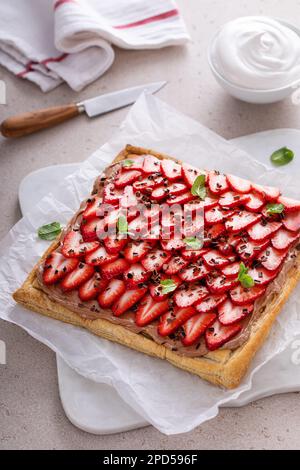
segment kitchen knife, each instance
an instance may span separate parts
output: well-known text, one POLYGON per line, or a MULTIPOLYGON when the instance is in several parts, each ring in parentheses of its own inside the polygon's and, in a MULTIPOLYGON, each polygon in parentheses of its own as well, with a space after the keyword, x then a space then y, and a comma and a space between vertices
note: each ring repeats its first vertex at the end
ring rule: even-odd
POLYGON ((81 102, 42 109, 10 117, 3 121, 0 129, 3 136, 8 137, 19 137, 33 133, 40 130, 54 126, 79 115, 85 112, 89 117, 93 117, 99 115, 124 107, 135 102, 142 92, 150 93, 154 93, 161 89, 167 83, 164 81, 137 86, 98 96, 81 102))

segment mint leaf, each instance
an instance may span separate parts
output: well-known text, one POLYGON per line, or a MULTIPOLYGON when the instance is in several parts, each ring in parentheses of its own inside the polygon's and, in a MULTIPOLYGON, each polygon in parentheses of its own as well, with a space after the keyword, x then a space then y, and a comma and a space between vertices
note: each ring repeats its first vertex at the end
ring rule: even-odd
POLYGON ((126 167, 131 167, 133 165, 134 161, 129 159, 123 161, 123 166, 126 167))
POLYGON ((118 232, 122 234, 127 234, 128 230, 128 225, 127 220, 125 216, 120 216, 118 219, 117 224, 118 232))
POLYGON ((202 200, 204 200, 207 194, 206 187, 205 189, 205 184, 206 176, 203 174, 197 176, 192 186, 191 191, 192 195, 197 196, 202 200))
POLYGON ((238 276, 238 280, 244 288, 249 288, 253 287, 255 283, 254 282, 253 278, 248 274, 248 269, 242 261, 240 264, 238 276))
POLYGON ((174 291, 177 287, 177 284, 171 279, 160 280, 160 284, 162 287, 162 294, 164 295, 174 291))
POLYGON ((39 238, 40 238, 44 240, 53 240, 60 234, 62 229, 61 226, 59 222, 52 222, 52 223, 44 225, 38 228, 38 233, 37 231, 39 238))
POLYGON ((285 165, 292 161, 294 157, 294 152, 286 147, 283 147, 273 152, 270 158, 273 164, 277 166, 280 166, 285 165))
POLYGON ((255 283, 254 282, 253 278, 250 275, 246 274, 243 277, 242 275, 241 281, 240 279, 241 285, 245 288, 249 288, 253 287, 255 283))
POLYGON ((188 247, 189 248, 193 250, 198 250, 202 248, 203 244, 204 243, 195 237, 188 237, 183 239, 184 242, 188 247))
POLYGON ((243 262, 241 262, 239 267, 238 280, 240 280, 240 279, 243 275, 247 274, 248 270, 248 269, 243 262))
POLYGON ((267 208, 266 210, 268 214, 279 214, 283 212, 284 210, 284 205, 280 203, 269 203, 268 205, 267 203, 267 208))

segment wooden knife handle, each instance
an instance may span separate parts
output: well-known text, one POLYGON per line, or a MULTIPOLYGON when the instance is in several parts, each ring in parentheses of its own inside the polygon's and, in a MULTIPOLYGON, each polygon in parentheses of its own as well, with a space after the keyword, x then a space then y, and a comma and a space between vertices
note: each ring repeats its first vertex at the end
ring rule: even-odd
POLYGON ((8 137, 20 137, 26 135, 57 125, 78 115, 82 112, 82 109, 74 103, 66 105, 53 107, 34 111, 11 117, 3 121, 0 129, 3 136, 8 137))

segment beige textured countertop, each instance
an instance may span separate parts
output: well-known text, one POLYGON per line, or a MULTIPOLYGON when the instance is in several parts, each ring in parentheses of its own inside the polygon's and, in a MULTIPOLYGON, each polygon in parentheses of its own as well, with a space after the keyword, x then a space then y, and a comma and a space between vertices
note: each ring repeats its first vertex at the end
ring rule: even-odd
MULTIPOLYGON (((110 436, 93 436, 79 430, 70 423, 63 412, 58 393, 55 354, 49 349, 35 340, 18 327, 1 321, 0 338, 7 343, 7 366, 0 365, 0 449, 170 449, 174 448, 201 449, 251 449, 255 448, 290 449, 300 448, 300 393, 292 393, 261 400, 239 409, 222 409, 218 417, 187 434, 173 437, 164 436, 151 427, 110 436)), ((117 50, 114 64, 104 76, 80 93, 80 99, 104 92, 151 81, 168 80, 168 84, 157 96, 196 119, 226 138, 230 138, 267 129, 282 127, 298 127, 300 122, 300 107, 295 106, 288 100, 281 103, 267 106, 253 106, 233 100, 222 91, 211 76, 206 60, 206 51, 209 39, 221 24, 237 16, 262 14, 280 17, 292 21, 300 16, 300 0, 263 0, 177 0, 192 36, 192 41, 186 48, 168 48, 156 51, 127 51, 117 50)), ((83 161, 98 147, 108 140, 126 115, 128 110, 124 109, 90 121, 83 116, 58 128, 20 140, 8 141, 0 138, 0 212, 1 216, 0 237, 4 236, 20 217, 17 196, 18 186, 23 177, 31 171, 52 164, 83 161)), ((0 120, 11 114, 79 99, 78 95, 63 85, 45 95, 33 84, 13 76, 1 68, 0 77, 7 83, 7 106, 0 106, 0 120)))

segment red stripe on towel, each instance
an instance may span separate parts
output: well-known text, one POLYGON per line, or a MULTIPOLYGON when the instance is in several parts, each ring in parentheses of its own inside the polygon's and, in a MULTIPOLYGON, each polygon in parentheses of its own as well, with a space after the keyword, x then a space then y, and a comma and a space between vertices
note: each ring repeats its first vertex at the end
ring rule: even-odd
POLYGON ((126 24, 114 26, 115 29, 125 29, 139 26, 157 21, 163 20, 174 16, 178 16, 180 14, 179 13, 178 9, 173 9, 166 12, 149 17, 141 20, 126 24))
POLYGON ((45 65, 46 65, 50 62, 60 62, 65 59, 68 55, 69 54, 65 53, 60 56, 55 58, 49 58, 44 60, 39 63, 45 65))
POLYGON ((35 62, 31 61, 26 64, 25 69, 20 72, 16 74, 16 76, 21 77, 30 71, 31 71, 31 67, 34 63, 35 62))
POLYGON ((75 3, 76 0, 57 0, 55 3, 53 9, 54 7, 54 10, 60 6, 66 3, 75 3))
POLYGON ((34 65, 41 64, 47 66, 48 63, 51 62, 60 62, 65 59, 68 55, 67 53, 62 54, 62 55, 55 58, 51 57, 43 60, 44 61, 39 62, 31 61, 27 63, 24 69, 20 72, 16 74, 18 77, 22 77, 29 72, 33 70, 32 66, 34 65))

